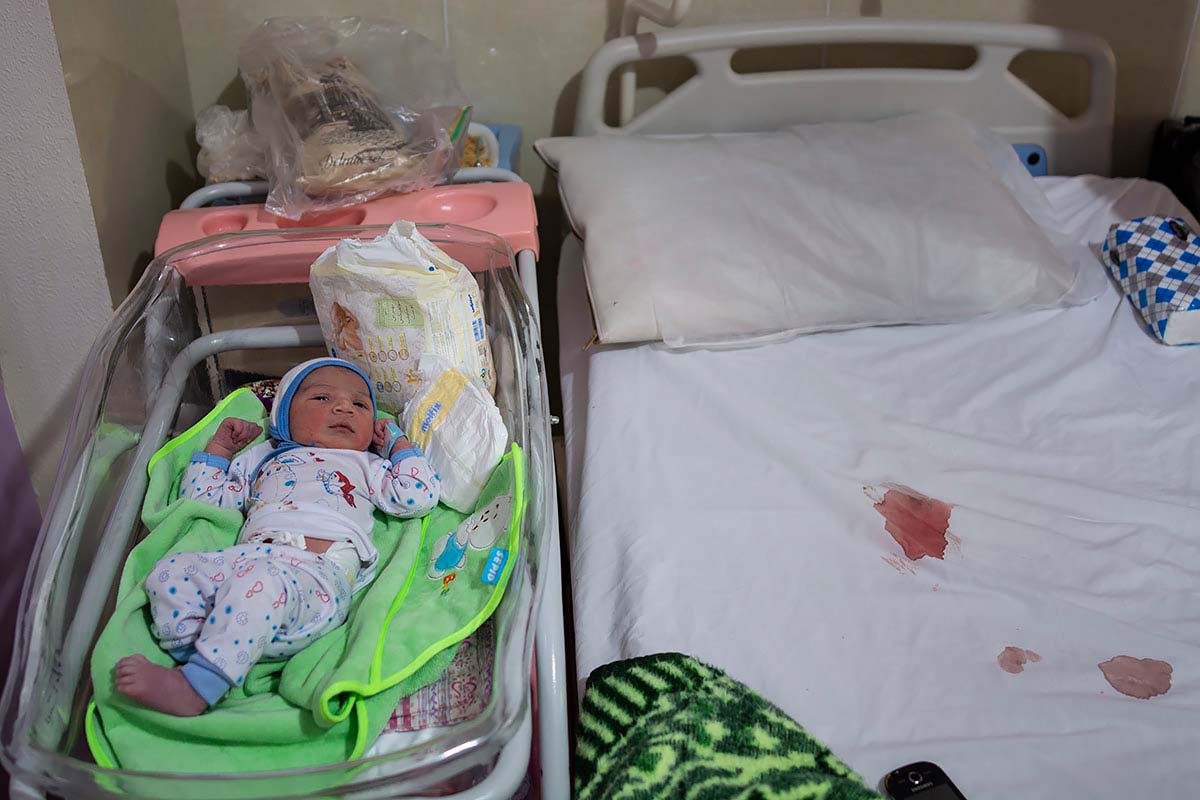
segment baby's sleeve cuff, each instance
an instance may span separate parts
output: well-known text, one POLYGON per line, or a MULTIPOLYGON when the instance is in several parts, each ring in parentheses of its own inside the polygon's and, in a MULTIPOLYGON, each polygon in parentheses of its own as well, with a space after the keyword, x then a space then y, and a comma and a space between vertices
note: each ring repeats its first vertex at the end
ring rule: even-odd
POLYGON ((390 461, 393 466, 408 458, 417 457, 422 457, 423 453, 420 448, 414 445, 413 447, 400 450, 391 455, 390 461))
POLYGON ((218 668, 198 653, 193 653, 186 664, 182 666, 181 671, 184 677, 196 692, 210 707, 214 705, 232 688, 232 684, 218 668))
POLYGON ((231 463, 229 459, 202 451, 197 451, 192 455, 190 463, 211 466, 224 471, 228 471, 231 463))
POLYGON ((394 421, 388 420, 388 431, 389 437, 385 445, 382 449, 382 454, 385 458, 388 457, 397 441, 405 436, 405 431, 394 421))

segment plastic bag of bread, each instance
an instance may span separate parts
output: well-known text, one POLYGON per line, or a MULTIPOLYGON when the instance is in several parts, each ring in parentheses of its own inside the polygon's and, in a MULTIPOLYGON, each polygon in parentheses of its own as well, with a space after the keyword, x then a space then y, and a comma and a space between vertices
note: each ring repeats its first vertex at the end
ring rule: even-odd
POLYGON ((354 18, 270 18, 250 35, 239 50, 239 68, 249 96, 253 126, 267 144, 270 188, 266 203, 269 212, 292 219, 363 202, 383 193, 416 191, 445 181, 458 169, 471 109, 463 102, 451 62, 434 43, 395 22, 354 18))

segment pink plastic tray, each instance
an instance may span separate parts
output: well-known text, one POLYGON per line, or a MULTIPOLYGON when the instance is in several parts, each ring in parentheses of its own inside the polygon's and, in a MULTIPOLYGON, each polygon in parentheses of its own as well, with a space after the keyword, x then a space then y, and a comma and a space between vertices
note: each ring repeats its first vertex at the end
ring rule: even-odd
MULTIPOLYGON (((527 249, 538 255, 537 220, 531 188, 526 183, 494 183, 436 187, 411 194, 389 196, 322 215, 309 216, 298 222, 271 215, 260 204, 171 211, 163 217, 155 245, 155 255, 190 242, 224 233, 285 231, 290 229, 388 224, 400 219, 423 223, 453 223, 485 231, 505 239, 515 253, 527 249)), ((306 283, 311 262, 329 243, 297 239, 271 246, 271 258, 263 258, 263 247, 253 248, 254 256, 238 257, 235 243, 218 257, 191 258, 176 265, 190 285, 197 286, 306 283)))

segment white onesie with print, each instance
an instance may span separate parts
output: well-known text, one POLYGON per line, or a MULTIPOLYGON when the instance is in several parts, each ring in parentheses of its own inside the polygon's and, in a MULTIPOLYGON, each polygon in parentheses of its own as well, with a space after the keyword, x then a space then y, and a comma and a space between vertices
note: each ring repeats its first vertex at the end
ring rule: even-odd
POLYGON ((212 705, 232 686, 242 683, 251 666, 262 658, 286 658, 345 621, 352 594, 373 579, 378 553, 371 541, 375 507, 400 518, 426 515, 438 502, 439 480, 418 448, 406 449, 386 460, 369 452, 299 446, 279 452, 267 441, 240 453, 231 461, 203 452, 195 453, 181 480, 180 496, 242 511, 247 515, 236 546, 209 553, 176 553, 159 561, 145 582, 157 637, 162 647, 180 662, 191 685, 212 705), (324 555, 303 550, 304 536, 334 541, 324 555))

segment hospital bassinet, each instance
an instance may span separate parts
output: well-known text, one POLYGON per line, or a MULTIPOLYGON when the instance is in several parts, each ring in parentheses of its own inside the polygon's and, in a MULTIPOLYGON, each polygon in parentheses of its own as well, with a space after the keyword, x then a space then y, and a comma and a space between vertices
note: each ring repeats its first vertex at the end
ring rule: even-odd
MULTIPOLYGON (((202 334, 192 294, 200 287, 305 284, 308 266, 323 249, 348 236, 376 236, 384 226, 252 231, 244 218, 239 226, 227 209, 190 220, 204 231, 236 229, 171 249, 156 258, 91 350, 83 373, 57 480, 22 593, 14 660, 2 702, 2 759, 13 777, 13 796, 116 797, 418 797, 450 781, 474 786, 460 796, 508 797, 526 773, 532 736, 531 657, 540 597, 546 584, 558 585, 557 528, 545 379, 535 311, 521 288, 512 249, 499 236, 451 224, 422 226, 423 234, 474 272, 482 295, 498 377, 496 399, 511 437, 528 455, 527 506, 521 533, 523 554, 495 616, 496 653, 491 704, 474 720, 437 731, 422 743, 354 762, 291 772, 190 776, 102 769, 88 756, 86 710, 92 690, 88 667, 91 650, 112 609, 121 568, 133 545, 146 534, 139 518, 150 456, 167 440, 203 417, 229 388, 214 378, 214 357, 222 353, 322 346, 321 330, 314 324, 298 324, 278 309, 267 325, 202 334)), ((485 211, 491 188, 469 187, 485 211)), ((435 210, 454 209, 454 203, 434 202, 435 210)), ((526 249, 520 256, 532 266, 532 254, 526 249)), ((561 653, 561 615, 557 649, 561 653)))

